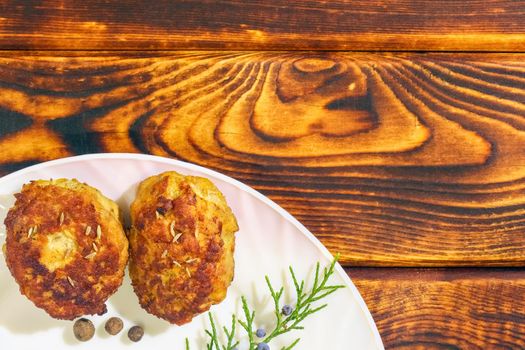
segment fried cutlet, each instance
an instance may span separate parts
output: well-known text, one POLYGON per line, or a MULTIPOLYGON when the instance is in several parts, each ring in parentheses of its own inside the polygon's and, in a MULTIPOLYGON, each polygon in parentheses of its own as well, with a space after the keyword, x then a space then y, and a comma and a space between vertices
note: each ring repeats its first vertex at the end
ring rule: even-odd
POLYGON ((24 185, 20 193, 16 194, 16 202, 9 211, 5 220, 7 231, 5 251, 7 265, 20 288, 21 293, 54 318, 70 320, 85 314, 102 314, 106 312, 105 301, 121 286, 128 257, 128 242, 121 224, 117 205, 94 188, 75 180, 58 179, 33 181, 24 185))
POLYGON ((237 222, 223 195, 212 182, 205 178, 181 175, 175 172, 166 172, 146 179, 140 184, 135 201, 131 204, 130 259, 130 274, 135 292, 142 307, 150 313, 168 321, 179 325, 189 322, 195 316, 209 309, 211 305, 221 302, 225 297, 234 273, 234 234, 238 229, 237 222))

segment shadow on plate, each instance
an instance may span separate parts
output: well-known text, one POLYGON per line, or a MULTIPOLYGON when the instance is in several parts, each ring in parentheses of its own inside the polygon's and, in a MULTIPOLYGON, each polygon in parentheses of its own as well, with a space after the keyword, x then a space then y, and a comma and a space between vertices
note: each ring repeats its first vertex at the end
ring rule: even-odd
MULTIPOLYGON (((0 250, 0 328, 3 328, 14 334, 31 334, 48 330, 54 328, 67 328, 69 321, 57 320, 52 318, 44 311, 38 308, 24 296, 20 293, 19 288, 8 270, 3 253, 0 250)), ((3 222, 8 209, 14 204, 14 198, 12 195, 0 195, 0 222, 3 222)), ((3 245, 5 238, 4 227, 2 227, 2 236, 0 236, 0 246, 3 245)))
POLYGON ((69 321, 57 320, 53 319, 42 310, 37 307, 20 293, 18 286, 10 274, 5 263, 3 255, 0 258, 0 327, 8 330, 9 332, 17 334, 30 334, 48 330, 54 328, 68 328, 69 321))
POLYGON ((129 208, 135 197, 137 189, 139 185, 139 182, 132 184, 126 191, 125 190, 122 194, 116 201, 117 204, 120 210, 121 218, 125 227, 129 227, 131 224, 130 216, 129 212, 129 208))
MULTIPOLYGON (((145 335, 154 336, 162 333, 174 326, 167 322, 147 313, 140 305, 131 285, 128 273, 127 272, 125 278, 121 286, 118 290, 107 302, 116 310, 117 315, 134 323, 134 324, 143 326, 145 331, 145 335)), ((121 211, 122 218, 126 227, 130 225, 129 210, 129 206, 135 196, 139 183, 137 182, 128 188, 116 201, 121 211)), ((127 337, 127 329, 124 329, 121 336, 122 342, 127 344, 131 343, 127 337)))
POLYGON ((122 317, 134 323, 134 324, 143 326, 146 334, 152 336, 160 334, 171 328, 169 327, 176 327, 167 322, 147 313, 145 310, 140 307, 137 296, 134 293, 129 277, 126 275, 122 285, 117 292, 109 299, 108 303, 111 304, 116 313, 122 317))

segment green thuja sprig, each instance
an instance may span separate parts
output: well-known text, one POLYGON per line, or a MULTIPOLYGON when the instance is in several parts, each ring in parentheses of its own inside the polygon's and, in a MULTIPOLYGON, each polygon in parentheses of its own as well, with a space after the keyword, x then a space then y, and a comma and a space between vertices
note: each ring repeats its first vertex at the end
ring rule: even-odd
MULTIPOLYGON (((283 305, 282 301, 284 292, 284 287, 277 289, 273 286, 268 276, 264 277, 274 305, 275 324, 272 330, 259 341, 254 325, 255 311, 250 308, 245 297, 241 297, 242 307, 244 319, 238 319, 233 315, 230 329, 223 326, 222 330, 226 338, 225 344, 220 341, 216 325, 212 313, 208 314, 211 329, 204 330, 210 339, 207 345, 207 350, 236 350, 239 343, 235 338, 236 323, 240 325, 245 332, 249 345, 248 350, 262 350, 269 349, 269 343, 277 337, 294 330, 303 330, 302 322, 308 317, 327 307, 327 304, 313 305, 345 286, 341 285, 329 285, 328 281, 334 273, 338 256, 336 256, 329 265, 321 270, 320 263, 317 263, 314 272, 313 285, 307 290, 305 280, 298 281, 295 271, 290 265, 289 270, 295 289, 295 306, 283 305)), ((299 342, 301 338, 297 338, 289 345, 281 348, 281 350, 292 350, 299 342)), ((188 340, 186 338, 186 350, 190 350, 188 340)))

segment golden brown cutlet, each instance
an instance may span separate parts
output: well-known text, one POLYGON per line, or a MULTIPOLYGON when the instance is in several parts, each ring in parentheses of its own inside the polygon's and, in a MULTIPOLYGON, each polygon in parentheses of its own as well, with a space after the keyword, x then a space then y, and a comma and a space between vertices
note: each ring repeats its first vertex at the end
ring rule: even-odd
POLYGON ((7 229, 6 246, 6 262, 22 293, 38 307, 43 309, 54 318, 70 320, 85 314, 102 314, 106 312, 105 301, 121 286, 128 257, 128 242, 121 224, 117 205, 92 187, 74 180, 59 179, 50 181, 40 180, 24 185, 20 193, 16 194, 16 201, 4 221, 7 229))
POLYGON ((135 292, 142 307, 149 312, 172 323, 181 325, 190 321, 196 315, 208 310, 211 305, 222 301, 233 278, 234 268, 234 234, 238 229, 236 220, 224 197, 211 181, 204 178, 181 175, 175 172, 166 172, 146 179, 140 184, 136 198, 131 207, 131 215, 132 225, 129 238, 130 244, 130 274, 135 292))

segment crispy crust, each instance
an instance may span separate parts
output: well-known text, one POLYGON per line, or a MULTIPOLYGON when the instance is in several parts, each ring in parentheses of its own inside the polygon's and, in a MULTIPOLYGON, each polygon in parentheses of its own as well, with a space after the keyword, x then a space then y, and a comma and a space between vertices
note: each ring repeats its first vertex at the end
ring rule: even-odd
POLYGON ((54 318, 70 320, 85 314, 102 314, 106 312, 105 300, 121 286, 128 257, 128 243, 120 221, 117 205, 92 187, 74 180, 59 179, 47 181, 40 180, 24 185, 21 192, 15 195, 16 203, 9 211, 4 223, 7 227, 6 250, 6 259, 7 265, 20 288, 21 293, 28 297, 36 306, 43 309, 54 318), (100 238, 97 237, 97 228, 100 224, 100 238), (90 232, 86 235, 87 226, 91 227, 90 232), (93 254, 95 247, 97 252, 93 254))
POLYGON ((168 172, 146 179, 140 184, 136 198, 131 207, 132 226, 129 238, 130 242, 130 274, 135 292, 139 298, 141 306, 149 312, 172 323, 181 325, 190 321, 196 315, 208 310, 211 305, 221 302, 225 298, 227 289, 233 279, 234 265, 233 257, 234 247, 234 234, 238 229, 236 220, 220 191, 208 179, 181 175, 175 172, 168 172))

